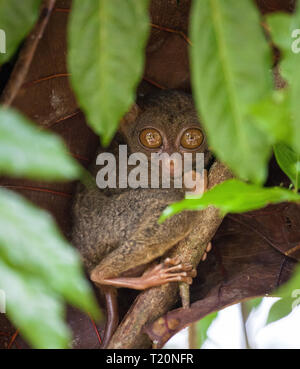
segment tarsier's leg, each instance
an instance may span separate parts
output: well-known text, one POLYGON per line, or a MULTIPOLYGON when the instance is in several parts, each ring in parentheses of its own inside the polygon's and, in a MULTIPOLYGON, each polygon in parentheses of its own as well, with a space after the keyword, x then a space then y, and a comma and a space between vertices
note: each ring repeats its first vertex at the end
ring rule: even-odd
MULTIPOLYGON (((192 278, 196 275, 191 265, 182 264, 178 259, 168 259, 159 265, 150 267, 141 277, 125 277, 121 275, 139 265, 148 264, 150 260, 155 260, 161 256, 181 239, 179 237, 185 237, 187 230, 179 225, 174 231, 174 235, 161 232, 153 237, 148 239, 139 241, 139 235, 134 236, 137 241, 133 239, 126 241, 118 248, 104 258, 91 272, 90 276, 91 280, 101 288, 102 286, 121 287, 125 287, 140 290, 170 282, 183 281, 187 283, 192 283, 192 278)), ((105 343, 109 341, 115 329, 114 323, 117 319, 117 313, 112 306, 107 305, 108 316, 112 318, 107 323, 107 332, 105 335, 105 343)), ((164 231, 164 225, 162 225, 161 231, 164 231)), ((171 225, 169 223, 166 227, 171 225)))
POLYGON ((179 258, 172 258, 174 259, 167 258, 163 263, 149 267, 141 277, 123 278, 121 277, 109 279, 94 278, 93 281, 102 286, 101 288, 105 294, 107 315, 104 338, 103 339, 102 348, 106 348, 106 347, 110 340, 118 325, 119 318, 116 287, 123 287, 141 290, 171 282, 184 282, 188 284, 192 284, 192 278, 196 277, 196 272, 191 265, 181 264, 179 258))
POLYGON ((127 278, 122 275, 138 266, 146 265, 162 256, 190 233, 191 225, 189 218, 192 217, 192 213, 184 213, 178 214, 160 225, 157 223, 160 213, 156 211, 157 214, 154 217, 149 214, 145 214, 145 219, 142 226, 136 230, 129 240, 124 241, 119 247, 105 257, 91 272, 90 276, 92 281, 100 285, 110 285, 116 287, 125 287, 140 290, 172 281, 184 280, 188 281, 190 277, 190 266, 184 265, 178 260, 172 261, 168 260, 160 265, 155 267, 142 276, 134 278, 127 278))

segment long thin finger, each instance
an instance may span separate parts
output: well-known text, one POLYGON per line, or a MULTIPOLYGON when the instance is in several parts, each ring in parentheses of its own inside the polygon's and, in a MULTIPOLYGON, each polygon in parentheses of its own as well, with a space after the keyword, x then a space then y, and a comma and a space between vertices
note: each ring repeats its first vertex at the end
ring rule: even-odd
POLYGON ((184 272, 180 273, 176 273, 175 275, 172 273, 168 274, 170 273, 162 273, 160 276, 164 278, 169 278, 174 276, 181 277, 187 277, 188 275, 188 273, 187 272, 184 272))
POLYGON ((165 270, 166 273, 180 271, 191 271, 193 268, 193 266, 191 265, 180 264, 172 267, 170 267, 166 269, 165 270))

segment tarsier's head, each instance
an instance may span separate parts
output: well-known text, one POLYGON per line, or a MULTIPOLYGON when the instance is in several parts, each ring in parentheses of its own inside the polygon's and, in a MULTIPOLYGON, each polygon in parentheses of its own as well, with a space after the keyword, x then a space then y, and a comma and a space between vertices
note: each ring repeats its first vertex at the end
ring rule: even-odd
MULTIPOLYGON (((183 154, 188 153, 194 154, 199 153, 204 153, 205 166, 210 159, 210 155, 205 134, 197 116, 192 97, 184 92, 169 90, 152 95, 140 100, 131 110, 124 119, 121 126, 121 131, 124 136, 129 149, 130 153, 134 153, 139 152, 144 154, 150 159, 152 153, 165 154, 171 155, 177 152, 183 159, 183 154)), ((169 166, 170 170, 171 176, 175 174, 179 164, 183 171, 182 158, 180 163, 175 157, 175 160, 162 159, 162 166, 169 166)), ((194 164, 196 155, 192 155, 194 164)))

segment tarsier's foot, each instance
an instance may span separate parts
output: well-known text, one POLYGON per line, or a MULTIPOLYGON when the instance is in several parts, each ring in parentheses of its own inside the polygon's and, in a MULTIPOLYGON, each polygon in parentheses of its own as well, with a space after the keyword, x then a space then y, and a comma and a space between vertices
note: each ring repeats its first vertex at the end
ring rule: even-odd
POLYGON ((193 279, 196 275, 196 271, 191 264, 185 263, 181 263, 179 258, 177 257, 175 258, 168 258, 164 260, 164 262, 149 269, 143 274, 142 279, 147 288, 160 285, 171 282, 183 282, 191 284, 193 279))
POLYGON ((127 277, 105 278, 101 275, 96 267, 91 274, 91 280, 98 285, 108 285, 116 287, 121 287, 130 288, 138 290, 142 290, 167 283, 172 282, 184 282, 191 284, 193 279, 196 275, 196 271, 191 264, 181 263, 179 258, 167 258, 163 263, 148 268, 146 272, 140 277, 127 277))
POLYGON ((206 248, 204 255, 203 255, 201 260, 204 261, 207 259, 207 255, 212 249, 212 244, 210 241, 206 248))

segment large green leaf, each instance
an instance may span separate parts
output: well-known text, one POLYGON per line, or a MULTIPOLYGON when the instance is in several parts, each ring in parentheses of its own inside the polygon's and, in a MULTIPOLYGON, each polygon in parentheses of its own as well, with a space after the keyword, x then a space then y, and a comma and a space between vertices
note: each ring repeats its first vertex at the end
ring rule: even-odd
POLYGON ((266 177, 266 165, 271 152, 270 142, 263 130, 253 123, 249 110, 249 106, 270 94, 272 88, 270 72, 270 50, 261 29, 259 15, 252 0, 237 1, 233 0, 199 0, 193 2, 191 13, 191 25, 190 32, 193 45, 190 50, 192 74, 192 84, 197 107, 207 133, 210 145, 219 158, 230 166, 235 173, 244 179, 249 179, 255 182, 263 182, 266 177))
POLYGON ((72 159, 61 139, 52 133, 48 132, 42 131, 32 124, 24 117, 17 112, 9 109, 0 108, 0 175, 3 174, 16 177, 25 177, 33 179, 50 180, 72 180, 78 178, 81 170, 76 161, 72 159))
POLYGON ((79 255, 62 237, 50 215, 34 206, 20 196, 7 190, 0 189, 0 289, 5 291, 7 298, 7 312, 10 318, 34 347, 41 348, 66 348, 69 341, 69 331, 63 321, 63 310, 62 297, 74 305, 96 317, 98 316, 98 308, 90 287, 86 280, 81 267, 79 255))
POLYGON ((6 53, 0 53, 0 64, 2 64, 10 59, 18 47, 20 43, 29 32, 35 23, 38 17, 41 0, 28 0, 24 1, 16 0, 0 0, 0 30, 4 31, 6 36, 4 38, 0 37, 1 42, 6 42, 6 53))
POLYGON ((20 329, 22 335, 30 342, 33 347, 42 349, 45 348, 67 348, 70 340, 70 332, 64 322, 64 310, 62 302, 45 284, 23 272, 4 263, 0 257, 0 289, 5 290, 6 304, 6 311, 16 327, 20 329))
POLYGON ((108 145, 115 132, 122 117, 130 108, 135 99, 135 89, 142 75, 144 66, 144 50, 150 25, 148 15, 148 0, 116 0, 112 1, 102 0, 74 0, 73 3, 68 36, 69 40, 69 47, 68 62, 71 75, 71 81, 80 104, 86 115, 89 125, 101 136, 103 145, 108 145))
POLYGON ((184 210, 202 210, 210 206, 218 207, 223 215, 229 213, 238 213, 245 212, 261 208, 271 203, 276 203, 288 201, 300 201, 300 195, 281 187, 265 188, 255 185, 248 184, 238 180, 234 179, 223 182, 210 190, 204 193, 202 197, 188 198, 177 203, 171 205, 165 209, 159 221, 163 221, 167 218, 184 210))
POLYGON ((97 314, 97 310, 95 302, 88 283, 83 275, 79 256, 75 250, 64 240, 57 227, 50 215, 44 211, 37 208, 17 194, 3 189, 0 189, 0 257, 5 261, 20 271, 41 279, 45 284, 50 286, 55 292, 62 295, 71 303, 86 311, 97 314))
POLYGON ((293 134, 292 119, 290 107, 290 96, 289 91, 285 89, 286 90, 274 91, 272 95, 264 99, 250 107, 250 111, 255 119, 255 123, 265 132, 274 144, 278 142, 283 142, 290 143, 293 134))
POLYGON ((208 336, 207 334, 208 330, 213 322, 217 317, 218 316, 218 312, 215 312, 208 315, 196 323, 197 325, 197 343, 199 348, 201 348, 206 340, 207 340, 208 336))
POLYGON ((293 42, 297 41, 293 37, 294 30, 299 29, 300 21, 300 7, 298 3, 296 11, 292 16, 285 14, 274 14, 268 17, 268 22, 274 42, 281 48, 282 54, 281 70, 283 75, 287 80, 289 84, 290 94, 291 97, 290 106, 292 118, 291 123, 292 123, 293 131, 291 135, 291 143, 296 152, 300 154, 300 106, 299 102, 300 90, 300 74, 299 70, 300 54, 293 51, 293 42))
POLYGON ((274 146, 274 152, 278 163, 280 167, 286 174, 292 182, 296 191, 298 191, 299 187, 300 179, 300 155, 295 153, 290 147, 285 144, 281 143, 274 146))

